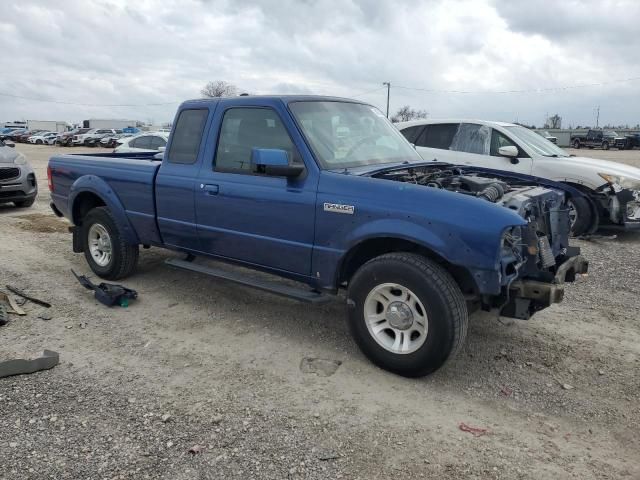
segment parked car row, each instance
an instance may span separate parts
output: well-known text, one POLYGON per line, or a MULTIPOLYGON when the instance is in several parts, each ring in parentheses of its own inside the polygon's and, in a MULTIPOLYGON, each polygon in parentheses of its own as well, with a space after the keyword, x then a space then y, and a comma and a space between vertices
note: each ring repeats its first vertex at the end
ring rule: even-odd
POLYGON ((115 153, 132 152, 159 152, 166 146, 169 134, 166 130, 138 133, 124 133, 119 129, 94 129, 83 128, 64 132, 52 132, 21 129, 6 129, 5 133, 0 133, 0 140, 4 140, 19 143, 29 143, 37 145, 58 145, 68 147, 75 146, 113 148, 115 153))

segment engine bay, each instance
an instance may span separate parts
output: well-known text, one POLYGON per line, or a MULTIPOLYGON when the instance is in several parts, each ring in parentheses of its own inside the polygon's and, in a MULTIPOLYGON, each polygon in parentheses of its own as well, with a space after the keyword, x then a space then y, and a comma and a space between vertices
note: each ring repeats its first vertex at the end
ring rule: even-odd
POLYGON ((569 248, 570 219, 564 191, 544 187, 534 182, 507 176, 498 176, 491 173, 449 165, 440 164, 388 169, 371 175, 377 178, 416 184, 432 188, 442 189, 474 197, 511 209, 527 221, 527 226, 516 233, 509 236, 508 246, 514 253, 515 270, 532 274, 542 271, 553 271, 556 264, 560 262, 567 254, 569 248))

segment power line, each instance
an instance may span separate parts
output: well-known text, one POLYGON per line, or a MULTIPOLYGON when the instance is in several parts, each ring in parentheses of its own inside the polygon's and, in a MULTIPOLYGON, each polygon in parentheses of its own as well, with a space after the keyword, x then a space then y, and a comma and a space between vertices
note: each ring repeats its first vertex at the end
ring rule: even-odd
POLYGON ((636 81, 640 80, 640 77, 632 77, 630 78, 614 80, 605 82, 586 84, 581 84, 552 87, 531 89, 515 90, 503 90, 499 91, 495 90, 475 91, 453 90, 443 90, 414 87, 400 86, 394 84, 394 88, 397 88, 409 90, 422 91, 430 93, 473 94, 501 94, 524 93, 537 93, 557 91, 563 91, 573 89, 592 87, 603 86, 620 83, 636 81))
POLYGON ((380 90, 388 88, 385 86, 381 87, 378 87, 374 89, 362 92, 357 94, 350 95, 348 96, 352 98, 362 96, 371 93, 376 92, 380 90))
POLYGON ((157 103, 139 104, 103 104, 83 103, 62 101, 16 95, 3 92, 0 92, 0 96, 12 98, 32 101, 65 105, 79 106, 100 107, 134 107, 157 106, 174 105, 182 103, 178 101, 157 103))

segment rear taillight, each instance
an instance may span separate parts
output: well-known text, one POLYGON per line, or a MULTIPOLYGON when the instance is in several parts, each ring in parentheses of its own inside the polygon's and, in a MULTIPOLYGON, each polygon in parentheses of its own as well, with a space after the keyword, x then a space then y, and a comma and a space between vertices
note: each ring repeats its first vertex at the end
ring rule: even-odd
POLYGON ((52 192, 54 191, 54 187, 52 177, 52 170, 50 166, 48 166, 47 169, 47 173, 48 187, 51 193, 52 192))

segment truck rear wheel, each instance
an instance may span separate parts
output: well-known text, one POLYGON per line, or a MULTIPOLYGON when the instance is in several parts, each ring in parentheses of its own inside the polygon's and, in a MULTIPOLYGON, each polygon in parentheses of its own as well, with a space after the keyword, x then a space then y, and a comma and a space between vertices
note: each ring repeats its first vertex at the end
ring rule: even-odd
POLYGON ((116 280, 129 276, 136 268, 139 252, 138 245, 133 245, 126 243, 117 222, 107 207, 98 207, 89 211, 82 221, 82 239, 85 258, 91 269, 96 275, 109 280, 116 280))
POLYGON ((449 273, 432 261, 420 255, 409 253, 399 252, 386 254, 370 260, 356 272, 349 284, 348 297, 349 312, 348 320, 351 333, 363 353, 374 363, 382 368, 407 377, 420 377, 434 372, 457 353, 466 336, 468 316, 465 300, 460 289, 449 273))

